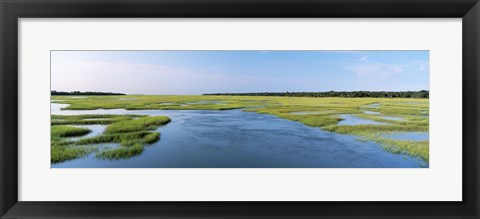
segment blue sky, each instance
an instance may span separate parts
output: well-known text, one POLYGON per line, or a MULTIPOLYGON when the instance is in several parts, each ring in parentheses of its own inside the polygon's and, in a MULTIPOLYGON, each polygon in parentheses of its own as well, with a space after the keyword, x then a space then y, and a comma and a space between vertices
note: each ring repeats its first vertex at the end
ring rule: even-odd
POLYGON ((97 91, 120 92, 130 94, 196 94, 226 92, 263 92, 342 91, 386 91, 429 90, 429 51, 424 51, 51 51, 51 89, 59 91, 97 91))

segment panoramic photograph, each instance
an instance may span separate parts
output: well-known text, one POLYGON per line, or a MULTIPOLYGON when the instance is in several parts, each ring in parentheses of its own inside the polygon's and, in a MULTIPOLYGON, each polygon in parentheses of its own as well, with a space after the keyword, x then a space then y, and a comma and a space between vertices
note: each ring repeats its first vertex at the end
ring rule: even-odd
POLYGON ((51 139, 50 156, 51 168, 429 168, 429 51, 420 50, 410 51, 389 51, 246 50, 175 51, 55 51, 51 52, 51 139))

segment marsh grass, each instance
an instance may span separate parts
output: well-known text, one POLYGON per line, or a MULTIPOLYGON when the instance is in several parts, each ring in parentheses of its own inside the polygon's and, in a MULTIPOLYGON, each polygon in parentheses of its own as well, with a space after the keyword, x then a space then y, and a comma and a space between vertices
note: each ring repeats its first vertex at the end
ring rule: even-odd
POLYGON ((323 127, 337 124, 342 119, 337 116, 325 115, 314 115, 316 114, 310 115, 300 115, 284 114, 280 114, 279 117, 284 118, 290 120, 297 121, 309 126, 318 127, 323 127))
POLYGON ((51 140, 51 145, 52 147, 57 146, 65 146, 72 145, 74 142, 70 140, 59 137, 53 137, 52 135, 51 140))
POLYGON ((64 137, 71 137, 82 136, 87 134, 91 132, 92 131, 86 128, 85 128, 70 126, 65 126, 61 125, 63 126, 51 126, 51 135, 53 138, 64 137))
POLYGON ((51 138, 51 162, 56 163, 81 157, 96 151, 96 157, 100 159, 123 159, 141 154, 146 144, 151 144, 157 142, 160 138, 160 133, 153 130, 170 122, 170 118, 163 116, 154 116, 150 117, 146 116, 130 115, 86 115, 64 116, 52 115, 51 138), (109 124, 103 133, 97 136, 85 138, 81 138, 75 141, 69 140, 68 137, 78 136, 82 136, 92 132, 87 128, 76 127, 70 125, 84 125, 86 124, 109 124), (104 143, 116 143, 120 145, 119 147, 104 150, 100 150, 99 144, 104 143))
POLYGON ((128 158, 139 155, 142 153, 144 149, 144 145, 140 143, 135 143, 134 145, 127 147, 122 147, 106 150, 101 151, 96 154, 96 157, 101 159, 105 159, 116 160, 121 159, 128 158))
POLYGON ((429 141, 413 141, 387 140, 380 138, 376 139, 372 140, 375 141, 379 143, 384 146, 387 150, 392 152, 395 153, 402 153, 414 155, 421 158, 426 161, 428 162, 429 160, 429 141))
POLYGON ((82 157, 87 155, 92 152, 96 150, 96 148, 91 146, 52 146, 51 149, 51 162, 54 163, 64 162, 65 161, 82 157))
POLYGON ((130 120, 134 118, 137 118, 146 117, 142 115, 98 115, 94 114, 92 115, 74 115, 70 116, 62 115, 51 115, 51 125, 67 125, 71 124, 78 125, 82 125, 103 124, 110 124, 122 121, 130 120))
POLYGON ((345 134, 352 134, 364 136, 365 135, 374 132, 374 133, 393 132, 403 132, 420 131, 424 132, 428 131, 428 127, 420 127, 413 125, 401 125, 403 126, 395 125, 346 125, 342 126, 333 125, 329 126, 327 126, 323 127, 324 130, 345 134))
POLYGON ((163 116, 154 116, 150 117, 145 117, 134 120, 123 121, 114 123, 106 127, 105 133, 118 133, 133 132, 145 130, 151 130, 155 129, 160 126, 168 123, 171 121, 170 118, 163 116))
POLYGON ((429 160, 429 141, 416 141, 398 140, 394 140, 386 139, 382 137, 382 133, 390 133, 388 132, 378 132, 374 133, 364 133, 360 140, 367 141, 372 141, 377 143, 381 145, 388 151, 392 153, 413 155, 420 158, 428 162, 429 160))
POLYGON ((111 134, 107 134, 105 133, 101 135, 93 137, 80 139, 74 143, 77 145, 97 144, 104 143, 119 143, 124 146, 129 146, 136 142, 141 140, 151 132, 145 131, 139 131, 137 132, 123 133, 111 134))
POLYGON ((158 132, 152 132, 150 133, 146 135, 145 135, 143 139, 144 143, 149 144, 151 144, 157 142, 160 138, 160 133, 158 132))
POLYGON ((68 160, 75 159, 86 155, 91 152, 93 148, 84 146, 76 147, 73 146, 73 141, 66 139, 68 137, 82 136, 87 134, 91 132, 90 129, 71 126, 61 125, 56 126, 51 126, 51 162, 54 163, 62 162, 68 160))
MULTIPOLYGON (((358 136, 362 139, 379 143, 388 151, 416 156, 428 161, 428 141, 422 142, 391 140, 382 138, 380 133, 417 131, 428 132, 429 128, 429 99, 401 98, 353 98, 331 97, 316 98, 306 97, 279 97, 257 96, 179 96, 169 95, 161 96, 139 95, 131 95, 121 99, 116 96, 91 96, 81 99, 74 99, 67 96, 52 96, 53 101, 64 104, 69 104, 66 110, 122 109, 133 110, 149 109, 170 110, 218 110, 241 109, 245 111, 274 115, 286 119, 299 122, 312 127, 318 127, 327 131, 358 136), (340 114, 351 114, 366 119, 390 124, 339 126, 338 122, 342 120, 340 114), (379 116, 391 116, 404 118, 404 121, 388 120, 379 116), (292 112, 314 112, 323 112, 319 114, 292 114, 292 112), (364 113, 365 109, 381 113, 370 115, 364 113)), ((84 114, 85 117, 71 118, 52 116, 52 125, 69 124, 109 124, 103 137, 90 139, 89 141, 100 141, 119 142, 122 146, 130 147, 137 142, 144 144, 157 141, 160 135, 152 134, 155 127, 168 123, 169 119, 162 117, 140 117, 132 122, 132 116, 117 117, 119 116, 104 117, 96 115, 100 119, 96 121, 84 114), (124 134, 130 133, 129 137, 120 137, 113 134, 124 134), (142 136, 137 136, 144 131, 148 133, 142 136)), ((123 151, 118 154, 129 154, 123 151)), ((102 156, 106 157, 117 157, 115 156, 102 156)))

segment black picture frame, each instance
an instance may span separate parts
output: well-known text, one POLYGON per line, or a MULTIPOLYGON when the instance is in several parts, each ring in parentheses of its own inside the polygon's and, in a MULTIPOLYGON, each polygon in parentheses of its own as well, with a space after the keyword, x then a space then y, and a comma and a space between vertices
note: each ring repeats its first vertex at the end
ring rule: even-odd
POLYGON ((0 0, 1 37, 0 112, 0 217, 5 218, 121 218, 191 218, 195 217, 256 218, 274 217, 293 218, 447 218, 479 218, 479 151, 478 147, 479 119, 479 98, 480 6, 477 0, 255 0, 119 0, 115 1, 103 0, 0 0), (222 18, 233 17, 284 18, 303 17, 394 18, 462 18, 463 50, 462 76, 463 84, 463 201, 459 202, 30 202, 18 201, 18 64, 18 18, 71 18, 93 18, 176 17, 201 17, 222 18))

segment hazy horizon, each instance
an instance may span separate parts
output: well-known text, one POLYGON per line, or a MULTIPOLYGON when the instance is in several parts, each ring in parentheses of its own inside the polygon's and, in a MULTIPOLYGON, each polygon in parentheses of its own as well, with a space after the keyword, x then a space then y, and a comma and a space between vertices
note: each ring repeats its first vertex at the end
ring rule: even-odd
MULTIPOLYGON (((229 94, 227 93, 220 92, 216 92, 197 94, 152 94, 132 93, 120 92, 102 91, 84 90, 86 91, 70 90, 72 91, 58 90, 53 90, 53 89, 50 91, 63 92, 76 92, 76 91, 84 93, 87 92, 109 93, 120 93, 128 95, 163 95, 167 96, 171 95, 186 96, 196 95, 213 94, 221 93, 224 94, 229 94)), ((314 92, 312 93, 319 92, 330 92, 330 91, 337 92, 419 92, 424 90, 418 90, 398 91, 369 91, 363 90, 347 91, 343 91, 329 90, 329 91, 304 91, 306 92, 314 92)), ((300 93, 305 92, 303 91, 294 92, 288 91, 259 91, 257 92, 240 92, 243 93, 282 93, 286 92, 295 93, 300 93)), ((232 94, 236 93, 230 92, 228 93, 232 94)), ((428 91, 430 90, 426 90, 424 91, 428 91)))
POLYGON ((130 94, 185 95, 196 95, 214 93, 294 92, 363 91, 412 91, 429 90, 429 51, 424 51, 51 51, 51 90, 71 92, 75 91, 110 92, 130 94))

